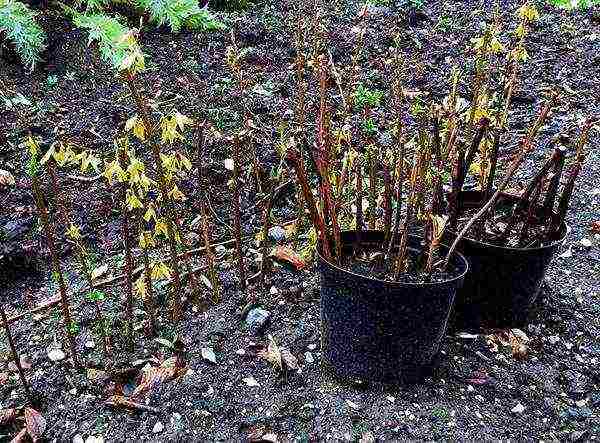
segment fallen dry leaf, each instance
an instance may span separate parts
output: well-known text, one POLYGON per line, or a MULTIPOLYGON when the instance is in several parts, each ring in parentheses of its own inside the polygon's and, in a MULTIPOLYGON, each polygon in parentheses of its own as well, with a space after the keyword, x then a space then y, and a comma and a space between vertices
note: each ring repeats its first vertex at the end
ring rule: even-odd
POLYGON ((0 170, 0 186, 14 186, 15 184, 15 180, 13 175, 8 171, 1 169, 0 170))
POLYGON ((297 270, 301 270, 305 268, 306 264, 301 258, 298 254, 288 247, 282 246, 276 246, 271 252, 270 256, 282 261, 286 262, 294 266, 297 270))
POLYGON ((24 443, 26 442, 28 433, 26 428, 23 428, 11 441, 10 443, 24 443))
POLYGON ((529 350, 528 343, 529 339, 525 333, 519 329, 506 329, 486 336, 487 343, 491 351, 497 352, 499 346, 506 349, 510 349, 512 356, 516 359, 521 360, 527 357, 529 350))
POLYGON ((176 367, 152 367, 143 372, 140 383, 132 393, 130 397, 133 399, 137 399, 164 382, 172 380, 186 371, 176 367))
POLYGON ((34 443, 38 441, 42 436, 45 431, 47 423, 46 419, 38 412, 31 408, 25 408, 24 414, 25 418, 26 428, 29 435, 34 443))
POLYGON ((258 351, 257 355, 268 361, 277 369, 281 371, 285 368, 289 370, 299 370, 298 360, 287 348, 278 346, 273 337, 269 334, 269 343, 266 349, 258 351))
POLYGON ((595 233, 600 234, 600 221, 596 221, 591 223, 591 227, 590 229, 592 233, 595 233))
POLYGON ((9 408, 7 409, 1 409, 0 412, 0 426, 5 426, 13 422, 17 417, 17 410, 14 408, 9 408))

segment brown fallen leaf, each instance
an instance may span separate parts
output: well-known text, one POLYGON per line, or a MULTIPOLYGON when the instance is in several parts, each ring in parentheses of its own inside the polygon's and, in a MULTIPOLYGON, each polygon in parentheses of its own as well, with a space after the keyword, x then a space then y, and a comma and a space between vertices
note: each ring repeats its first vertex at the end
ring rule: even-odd
POLYGON ((262 358, 270 362, 274 367, 280 371, 285 369, 294 370, 299 370, 298 360, 287 348, 278 346, 273 337, 269 334, 269 343, 266 349, 260 350, 257 354, 262 358))
POLYGON ((486 340, 488 345, 493 352, 497 352, 499 346, 505 349, 510 349, 512 355, 515 359, 522 360, 526 358, 529 352, 529 348, 527 344, 529 339, 524 332, 518 329, 509 329, 505 330, 502 330, 486 336, 486 340))
POLYGON ((6 187, 15 185, 15 180, 13 174, 8 171, 1 169, 0 170, 0 186, 6 186, 6 187))
POLYGON ((28 433, 26 428, 23 428, 11 441, 10 443, 24 443, 27 441, 27 437, 28 433))
POLYGON ((600 234, 600 221, 595 221, 591 223, 591 225, 590 229, 592 233, 595 233, 600 234))
POLYGON ((274 248, 273 249, 270 254, 270 257, 274 257, 278 260, 286 262, 294 266, 297 270, 301 270, 305 268, 306 264, 298 254, 288 247, 279 245, 274 248))
POLYGON ((139 398, 159 385, 163 383, 174 379, 186 372, 186 368, 168 367, 153 367, 143 372, 140 383, 132 393, 130 398, 135 399, 139 398))
POLYGON ((25 418, 26 428, 29 435, 34 443, 38 441, 42 436, 45 431, 47 424, 46 419, 37 411, 31 408, 25 408, 24 414, 25 418))
POLYGON ((14 408, 9 408, 7 409, 1 409, 0 412, 0 426, 5 426, 13 422, 17 417, 17 410, 14 408))

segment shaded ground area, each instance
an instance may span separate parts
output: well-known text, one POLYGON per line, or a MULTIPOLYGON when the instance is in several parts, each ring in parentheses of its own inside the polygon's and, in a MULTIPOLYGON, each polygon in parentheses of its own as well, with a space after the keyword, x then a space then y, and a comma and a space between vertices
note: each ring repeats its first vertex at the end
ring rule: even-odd
MULTIPOLYGON (((572 231, 550 270, 532 322, 524 332, 530 338, 528 356, 519 362, 503 349, 492 351, 483 336, 467 338, 448 337, 443 346, 440 368, 433 377, 414 387, 386 386, 339 380, 321 366, 318 303, 318 278, 313 267, 300 272, 277 266, 270 282, 271 291, 257 291, 262 306, 272 314, 264 335, 253 336, 240 316, 248 295, 239 292, 229 244, 221 251, 220 273, 224 283, 223 302, 200 314, 188 308, 184 320, 175 327, 164 318, 160 336, 171 341, 177 334, 186 345, 187 375, 153 389, 147 400, 160 414, 129 412, 102 406, 110 386, 101 373, 75 373, 64 362, 52 363, 47 356, 47 347, 60 338, 57 310, 29 316, 14 325, 16 340, 31 362, 27 375, 40 395, 40 411, 50 423, 46 438, 61 441, 94 435, 110 440, 236 439, 273 434, 281 440, 359 439, 370 431, 375 438, 455 439, 588 439, 600 437, 600 321, 600 238, 589 231, 591 223, 600 219, 600 159, 595 136, 569 219, 572 231), (268 363, 252 354, 253 344, 266 344, 268 333, 300 360, 301 371, 279 376, 268 363), (215 350, 216 364, 202 357, 202 347, 215 350), (581 245, 584 238, 591 240, 591 248, 581 245)), ((23 169, 24 149, 18 146, 29 129, 49 142, 59 133, 107 156, 112 152, 112 140, 133 110, 123 86, 86 45, 87 37, 57 17, 50 17, 43 24, 52 34, 47 66, 30 75, 13 64, 0 64, 0 80, 6 97, 24 96, 29 103, 4 112, 0 121, 0 168, 12 171, 18 186, 0 194, 0 226, 23 223, 27 250, 35 249, 38 239, 32 199, 23 169)), ((562 105, 543 134, 545 138, 572 127, 581 116, 600 112, 600 26, 597 11, 567 13, 541 6, 541 18, 529 41, 530 60, 517 92, 511 121, 515 132, 521 134, 540 103, 541 92, 557 84, 566 91, 562 105)), ((193 117, 205 116, 223 133, 237 127, 240 117, 224 58, 228 34, 171 34, 148 30, 141 39, 149 58, 146 90, 165 110, 172 106, 193 117)), ((256 147, 264 164, 273 163, 277 128, 293 105, 292 47, 285 4, 275 2, 244 13, 223 16, 237 33, 240 46, 251 47, 246 73, 254 82, 250 111, 261 134, 256 147)), ((408 89, 441 98, 448 91, 448 75, 451 65, 465 66, 464 49, 478 32, 478 23, 491 14, 482 2, 429 2, 422 13, 410 14, 407 22, 408 89)), ((60 174, 65 196, 99 262, 121 266, 118 216, 112 212, 111 194, 99 181, 87 182, 69 178, 73 171, 60 174)), ((395 28, 395 10, 383 6, 373 8, 366 43, 365 79, 371 87, 385 89, 389 80, 380 68, 378 54, 386 54, 395 28)), ((212 207, 217 224, 214 234, 221 242, 231 238, 228 175, 222 161, 230 156, 229 147, 217 138, 210 142, 209 175, 212 207)), ((12 313, 21 312, 53 297, 56 289, 44 264, 40 272, 26 275, 2 289, 1 300, 12 313)), ((353 1, 329 7, 327 17, 331 52, 336 65, 348 64, 353 45, 350 35, 359 5, 353 1)), ((93 347, 85 344, 93 338, 93 308, 75 293, 72 298, 81 330, 78 342, 89 368, 106 369, 97 338, 93 347)), ((142 359, 172 357, 172 350, 140 334, 133 353, 118 351, 115 366, 123 369, 142 359)), ((0 386, 2 408, 24 403, 14 374, 5 362, 0 369, 12 376, 0 386)), ((244 194, 244 225, 247 235, 257 231, 261 217, 255 207, 255 190, 249 185, 244 194)), ((291 187, 282 192, 275 209, 276 225, 294 219, 294 195, 291 187)), ((116 285, 104 305, 119 330, 122 289, 116 285)), ((82 283, 72 262, 71 245, 61 245, 72 288, 82 283)), ((515 2, 505 2, 501 20, 504 30, 513 30, 515 2)), ((521 179, 548 155, 539 148, 522 169, 521 179)), ((196 217, 190 206, 182 209, 186 224, 196 217)), ((185 183, 188 196, 198 189, 192 178, 185 183)), ((140 305, 136 313, 140 328, 145 316, 140 305)), ((2 340, 3 362, 9 354, 2 340)))

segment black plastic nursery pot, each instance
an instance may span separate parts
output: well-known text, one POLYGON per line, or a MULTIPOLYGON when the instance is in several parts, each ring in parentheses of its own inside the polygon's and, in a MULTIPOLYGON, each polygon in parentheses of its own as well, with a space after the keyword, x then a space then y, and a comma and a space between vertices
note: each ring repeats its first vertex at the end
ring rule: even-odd
MULTIPOLYGON (((563 225, 551 243, 542 247, 528 248, 516 248, 499 246, 467 238, 462 239, 456 248, 469 260, 470 270, 456 296, 455 308, 449 328, 453 331, 474 330, 493 328, 516 328, 525 326, 540 292, 545 275, 555 253, 564 242, 568 231, 567 225, 563 225)), ((463 191, 459 197, 459 205, 460 209, 480 208, 483 204, 481 191, 463 191)), ((500 203, 515 203, 520 197, 503 193, 500 203)), ((455 234, 450 233, 446 236, 445 243, 450 243, 455 239, 455 234)))
MULTIPOLYGON (((437 355, 441 341, 444 336, 457 289, 461 286, 468 269, 468 263, 461 254, 456 254, 453 260, 453 268, 458 270, 457 276, 447 281, 421 284, 384 281, 357 274, 331 263, 319 254, 318 259, 321 282, 321 320, 322 348, 324 359, 340 377, 380 381, 415 382, 431 371, 433 358, 437 355)), ((385 234, 378 231, 365 231, 360 233, 360 245, 365 246, 382 246, 385 234)), ((357 240, 357 233, 353 231, 342 232, 343 251, 348 254, 357 240)), ((420 249, 421 238, 412 235, 409 241, 409 249, 420 249)), ((444 255, 447 249, 444 245, 440 250, 440 254, 444 255)))

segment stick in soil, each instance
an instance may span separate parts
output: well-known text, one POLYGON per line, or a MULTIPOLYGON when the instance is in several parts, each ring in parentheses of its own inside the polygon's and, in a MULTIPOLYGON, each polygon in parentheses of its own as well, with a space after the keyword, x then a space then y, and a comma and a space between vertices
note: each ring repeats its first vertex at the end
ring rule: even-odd
POLYGON ((49 218, 49 214, 45 206, 37 177, 33 175, 32 180, 32 188, 35 202, 42 224, 46 239, 47 244, 50 251, 54 278, 58 283, 61 302, 62 313, 64 326, 74 366, 79 369, 81 367, 78 356, 73 331, 74 322, 71 315, 66 285, 57 252, 54 239, 54 230, 49 218))
POLYGON ((4 307, 1 303, 0 306, 0 314, 2 318, 2 321, 9 346, 12 354, 13 360, 17 368, 19 376, 25 392, 26 397, 30 404, 34 403, 33 402, 33 397, 27 380, 25 376, 24 371, 21 364, 20 357, 15 345, 7 318, 4 307))
POLYGON ((240 190, 240 152, 241 148, 239 138, 236 136, 233 141, 233 200, 234 234, 236 241, 236 249, 238 265, 238 273, 242 290, 246 290, 246 279, 241 230, 240 190))

